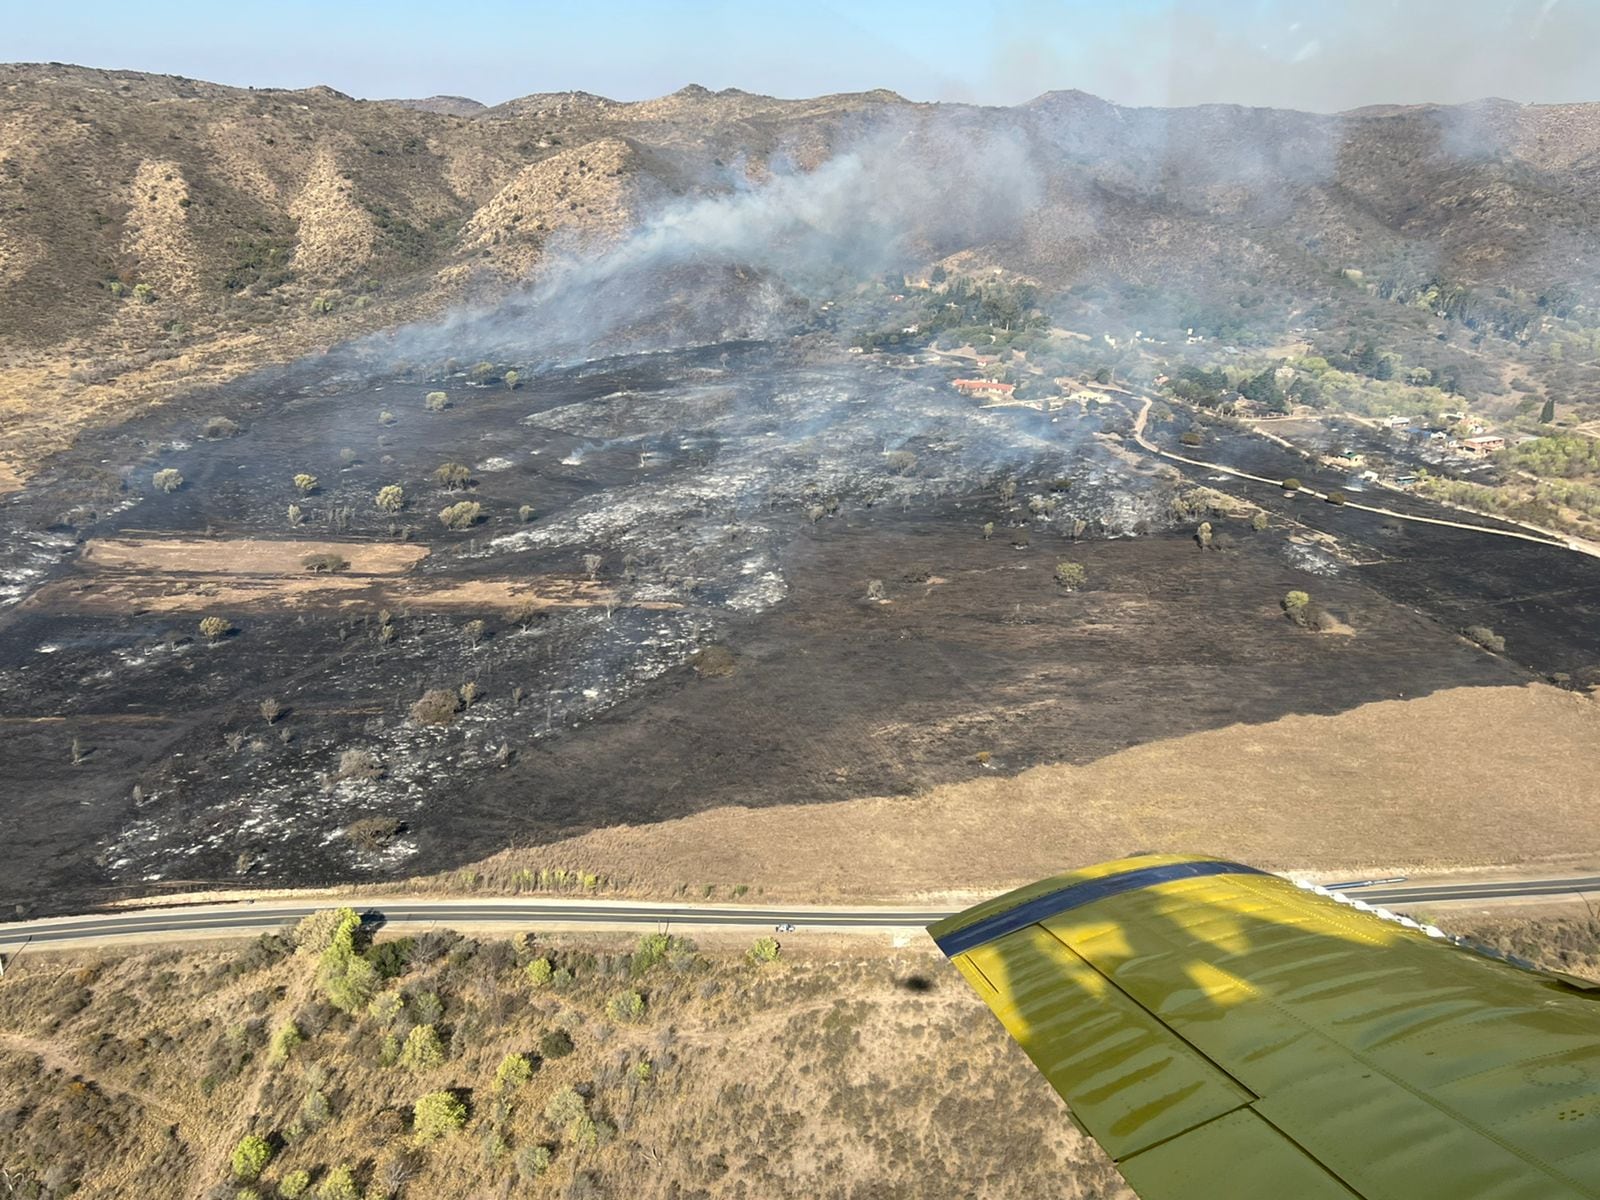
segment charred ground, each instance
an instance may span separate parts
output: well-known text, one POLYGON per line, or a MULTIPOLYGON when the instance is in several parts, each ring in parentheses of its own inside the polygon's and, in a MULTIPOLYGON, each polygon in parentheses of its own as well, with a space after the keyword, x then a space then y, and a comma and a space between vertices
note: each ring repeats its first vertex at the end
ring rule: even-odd
MULTIPOLYGON (((1549 593, 1586 586, 1595 566, 1571 552, 1413 526, 1396 533, 1364 515, 1263 493, 1217 506, 1121 437, 1131 417, 1120 403, 1061 413, 984 409, 948 390, 949 369, 849 358, 807 339, 783 344, 738 343, 554 369, 523 363, 518 387, 454 367, 381 369, 359 347, 160 412, 59 460, 52 474, 8 505, 10 579, 29 597, 0 614, 0 770, 26 790, 0 817, 8 855, 0 898, 30 911, 69 908, 124 892, 187 886, 373 880, 448 869, 514 846, 612 825, 649 823, 720 806, 816 803, 898 793, 1048 762, 1083 763, 1143 742, 1291 713, 1328 713, 1462 685, 1499 685, 1593 666, 1587 609, 1570 603, 1554 624, 1534 600, 1506 601, 1513 580, 1549 593), (1283 619, 1278 601, 1292 589, 1310 589, 1346 631, 1312 635, 1283 619), (408 713, 426 688, 477 690, 447 726, 419 725, 408 713), (352 566, 315 576, 274 550, 289 540, 329 546, 352 566), (1458 622, 1493 608, 1508 654, 1493 656, 1457 636, 1458 622), (482 508, 473 528, 445 530, 435 512, 464 499, 482 508), (470 467, 465 488, 443 489, 430 474, 450 460, 470 467), (388 483, 406 490, 407 508, 387 514, 372 499, 388 483), (236 630, 211 643, 196 628, 203 615, 223 615, 236 630), (1084 567, 1082 587, 1061 587, 1054 570, 1063 559, 1084 567), (218 414, 240 425, 235 436, 202 436, 218 414), (1202 550, 1192 535, 1204 516, 1220 549, 1202 550), (185 479, 171 494, 150 483, 166 467, 185 479), (451 407, 430 413, 424 397, 442 389, 451 407), (1272 514, 1262 531, 1247 519, 1258 505, 1272 514), (318 477, 309 495, 292 482, 301 471, 318 477)), ((1242 436, 1226 452, 1259 454, 1242 436)))

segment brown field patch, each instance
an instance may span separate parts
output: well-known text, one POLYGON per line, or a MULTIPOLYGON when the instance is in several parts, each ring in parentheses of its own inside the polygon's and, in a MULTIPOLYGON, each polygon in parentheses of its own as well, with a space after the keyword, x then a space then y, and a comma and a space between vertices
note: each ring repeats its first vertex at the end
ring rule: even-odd
POLYGON ((610 827, 538 849, 506 851, 479 864, 485 886, 510 883, 522 867, 582 865, 645 890, 668 892, 683 884, 760 882, 768 899, 900 899, 993 892, 1075 866, 1141 851, 1189 851, 1216 854, 1272 868, 1351 870, 1600 861, 1600 791, 1594 787, 1600 708, 1587 698, 1539 684, 1520 687, 1456 688, 1418 699, 1372 703, 1334 716, 1289 716, 1263 725, 1238 725, 1125 749, 1083 766, 1045 765, 1005 778, 974 762, 972 779, 916 795, 754 809, 726 807, 657 825, 610 827))
POLYGON ((412 543, 382 543, 327 540, 227 539, 160 538, 95 538, 84 545, 81 562, 100 570, 253 576, 283 574, 299 576, 307 573, 304 561, 310 555, 337 554, 350 564, 342 574, 363 575, 394 575, 404 572, 430 554, 428 546, 412 543))

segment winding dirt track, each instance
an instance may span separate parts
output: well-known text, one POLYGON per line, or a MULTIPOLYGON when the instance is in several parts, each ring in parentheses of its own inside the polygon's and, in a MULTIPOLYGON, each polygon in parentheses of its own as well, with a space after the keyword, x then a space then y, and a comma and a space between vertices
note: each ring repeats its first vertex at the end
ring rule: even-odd
MULTIPOLYGON (((1387 508, 1346 500, 1343 506, 1405 521, 1466 530, 1484 534, 1518 539, 1544 545, 1556 546, 1600 558, 1600 547, 1581 539, 1550 533, 1534 534, 1400 512, 1387 508)), ((1146 396, 1135 419, 1132 437, 1142 449, 1160 457, 1274 487, 1281 488, 1283 480, 1259 476, 1224 465, 1186 457, 1161 449, 1145 438, 1144 432, 1152 400, 1146 396)), ((1327 494, 1302 485, 1298 492, 1327 501, 1327 494)))

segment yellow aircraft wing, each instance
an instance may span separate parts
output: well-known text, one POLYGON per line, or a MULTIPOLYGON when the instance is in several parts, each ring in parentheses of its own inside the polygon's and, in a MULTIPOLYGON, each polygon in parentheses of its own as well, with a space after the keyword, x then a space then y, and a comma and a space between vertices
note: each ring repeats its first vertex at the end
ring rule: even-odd
POLYGON ((1371 914, 1246 866, 1204 858, 1153 855, 1107 863, 1032 884, 938 922, 928 931, 1070 1107, 1074 1120, 1109 1152, 1132 1189, 1147 1200, 1597 1200, 1600 1196, 1600 1002, 1581 982, 1535 972, 1459 947, 1428 928, 1371 914))

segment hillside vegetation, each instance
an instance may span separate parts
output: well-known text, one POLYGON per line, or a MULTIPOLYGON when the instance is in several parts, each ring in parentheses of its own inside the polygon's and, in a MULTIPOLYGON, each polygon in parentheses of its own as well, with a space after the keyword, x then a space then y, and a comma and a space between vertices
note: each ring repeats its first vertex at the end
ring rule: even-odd
POLYGON ((650 1198, 1015 1196, 1128 1197, 1111 1166, 1066 1120, 1061 1104, 987 1012, 930 949, 894 956, 871 950, 792 961, 772 942, 704 950, 662 934, 633 942, 533 937, 478 942, 444 930, 353 949, 326 920, 311 920, 298 939, 270 935, 249 946, 19 963, 0 986, 0 1157, 13 1197, 321 1197, 537 1196, 650 1198))
POLYGON ((0 66, 0 408, 9 435, 2 453, 12 476, 29 474, 87 422, 115 420, 180 392, 472 299, 491 300, 536 268, 550 249, 612 236, 667 199, 729 190, 794 165, 808 171, 884 127, 912 131, 933 183, 968 165, 1019 196, 1026 215, 982 245, 956 246, 951 265, 1004 268, 1073 294, 1077 311, 1242 335, 1319 304, 1408 328, 1429 312, 1515 342, 1594 303, 1599 223, 1587 166, 1600 142, 1600 111, 1589 105, 1525 107, 1506 104, 1366 110, 1337 117, 1217 106, 1180 110, 1123 109, 1077 92, 1051 93, 1015 110, 912 104, 886 91, 793 101, 692 87, 656 100, 625 104, 581 93, 530 96, 489 109, 458 98, 366 103, 322 87, 299 91, 239 89, 179 78, 56 65, 0 66), (1003 164, 965 162, 985 141, 1014 148, 1003 164))

